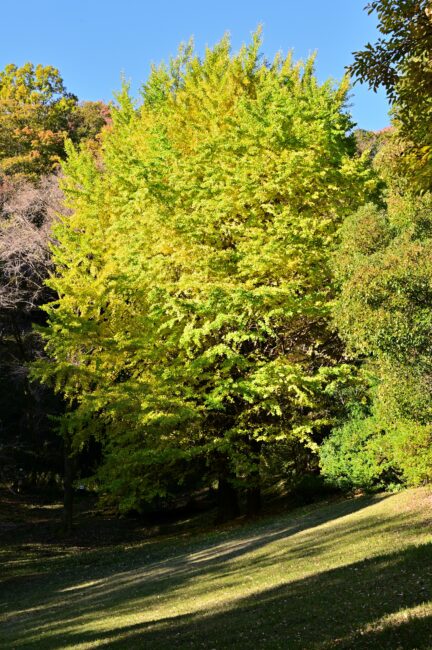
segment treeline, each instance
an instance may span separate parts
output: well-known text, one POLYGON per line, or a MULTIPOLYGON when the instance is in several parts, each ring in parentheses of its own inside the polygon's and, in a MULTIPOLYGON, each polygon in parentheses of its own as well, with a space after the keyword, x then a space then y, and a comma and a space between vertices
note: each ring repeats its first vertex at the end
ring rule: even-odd
MULTIPOLYGON (((309 476, 345 489, 374 489, 429 481, 432 471, 431 422, 431 171, 429 62, 432 46, 432 27, 427 1, 372 2, 384 38, 354 55, 351 74, 375 87, 383 83, 393 104, 393 127, 377 135, 354 130, 346 105, 349 81, 317 83, 313 59, 297 63, 290 58, 262 59, 259 33, 235 55, 227 37, 199 58, 189 43, 168 64, 153 68, 136 104, 125 85, 112 106, 76 102, 53 69, 8 67, 0 80, 0 140, 8 143, 0 160, 3 190, 0 247, 2 338, 2 382, 20 385, 26 420, 20 440, 38 440, 38 459, 46 461, 60 434, 65 444, 68 483, 75 479, 98 491, 104 501, 124 512, 160 506, 176 495, 217 488, 220 520, 234 516, 243 508, 252 515, 260 508, 261 489, 282 481, 291 491, 309 476), (55 427, 47 425, 46 414, 56 414, 55 427), (54 178, 51 172, 62 158, 61 172, 54 178)), ((19 418, 4 403, 0 417, 11 450, 18 449, 11 432, 19 418)))
POLYGON ((63 194, 59 186, 60 163, 65 157, 65 138, 69 139, 77 145, 84 144, 90 150, 99 146, 98 136, 103 127, 110 122, 110 108, 101 102, 79 102, 77 97, 67 92, 58 70, 50 66, 34 65, 29 63, 20 68, 9 64, 0 74, 0 482, 19 490, 23 483, 30 485, 57 486, 63 474, 64 456, 56 425, 51 418, 64 412, 64 403, 51 388, 29 380, 29 368, 32 361, 43 353, 42 342, 35 328, 46 323, 46 317, 40 306, 56 296, 44 283, 53 268, 50 248, 52 223, 63 209, 63 194))

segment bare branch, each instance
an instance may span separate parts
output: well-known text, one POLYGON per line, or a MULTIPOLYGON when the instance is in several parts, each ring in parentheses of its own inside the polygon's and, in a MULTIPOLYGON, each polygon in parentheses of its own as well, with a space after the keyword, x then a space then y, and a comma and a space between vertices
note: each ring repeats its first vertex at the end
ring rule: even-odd
POLYGON ((51 228, 57 214, 61 211, 63 198, 56 175, 43 178, 37 186, 23 180, 18 184, 4 183, 0 188, 0 309, 32 311, 44 302, 49 296, 49 292, 44 282, 48 275, 51 267, 51 257, 49 248, 51 228))

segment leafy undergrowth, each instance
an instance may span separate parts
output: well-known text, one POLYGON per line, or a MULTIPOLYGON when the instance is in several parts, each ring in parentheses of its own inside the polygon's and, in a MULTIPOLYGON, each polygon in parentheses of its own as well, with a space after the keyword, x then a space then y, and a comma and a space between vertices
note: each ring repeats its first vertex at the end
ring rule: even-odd
POLYGON ((1 549, 2 569, 0 576, 0 644, 2 648, 144 648, 153 650, 177 648, 294 649, 358 648, 421 649, 432 648, 432 494, 427 488, 390 495, 363 497, 306 508, 260 521, 193 535, 168 535, 96 548, 57 546, 51 543, 14 541, 1 549))

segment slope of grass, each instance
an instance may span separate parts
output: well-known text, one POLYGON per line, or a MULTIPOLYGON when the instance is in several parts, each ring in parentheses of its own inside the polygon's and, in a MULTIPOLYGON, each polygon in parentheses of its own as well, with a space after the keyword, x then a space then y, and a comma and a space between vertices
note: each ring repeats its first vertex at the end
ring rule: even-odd
POLYGON ((150 650, 178 648, 294 649, 359 648, 432 648, 432 494, 425 488, 388 496, 364 497, 309 508, 204 535, 169 537, 93 550, 49 548, 39 543, 2 548, 3 567, 0 576, 0 647, 5 648, 146 648, 150 650))

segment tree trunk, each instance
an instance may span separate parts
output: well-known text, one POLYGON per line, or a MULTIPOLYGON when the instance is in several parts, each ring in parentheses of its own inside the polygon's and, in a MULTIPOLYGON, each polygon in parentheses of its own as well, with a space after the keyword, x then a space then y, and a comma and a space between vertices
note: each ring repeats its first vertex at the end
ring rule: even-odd
POLYGON ((64 479, 63 483, 64 489, 64 499, 63 522, 64 531, 67 535, 71 534, 73 526, 73 488, 74 466, 74 462, 71 456, 71 446, 70 441, 65 435, 64 440, 64 479))
POLYGON ((261 442, 251 438, 250 442, 251 458, 253 465, 248 477, 248 486, 246 492, 246 512, 247 516, 252 517, 258 514, 261 509, 261 489, 260 466, 261 442))
POLYGON ((216 523, 223 523, 238 517, 240 513, 237 490, 230 480, 231 476, 228 460, 225 458, 221 458, 219 464, 219 475, 218 484, 217 503, 218 509, 216 523))
POLYGON ((260 485, 257 485, 247 488, 246 497, 246 513, 249 518, 255 516, 260 513, 261 507, 261 489, 260 485))

